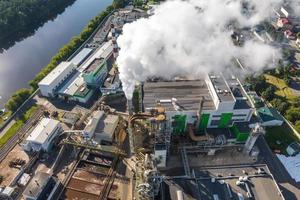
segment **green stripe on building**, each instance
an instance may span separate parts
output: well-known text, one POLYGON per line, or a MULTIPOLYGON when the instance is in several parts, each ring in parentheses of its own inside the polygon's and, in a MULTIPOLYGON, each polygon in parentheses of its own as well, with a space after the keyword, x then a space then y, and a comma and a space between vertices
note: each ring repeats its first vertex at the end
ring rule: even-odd
POLYGON ((241 132, 238 127, 234 124, 230 129, 232 133, 233 132, 234 133, 236 137, 236 141, 241 142, 245 142, 249 136, 250 133, 245 132, 241 132))
POLYGON ((229 124, 229 123, 231 120, 233 113, 222 113, 220 121, 218 127, 221 128, 227 128, 229 124))
POLYGON ((201 131, 202 131, 206 128, 207 128, 209 120, 210 114, 202 114, 201 116, 199 125, 198 130, 201 131))
POLYGON ((174 115, 176 116, 172 117, 173 121, 172 125, 173 129, 173 133, 177 134, 181 134, 185 133, 186 127, 186 122, 187 116, 185 115, 174 115))

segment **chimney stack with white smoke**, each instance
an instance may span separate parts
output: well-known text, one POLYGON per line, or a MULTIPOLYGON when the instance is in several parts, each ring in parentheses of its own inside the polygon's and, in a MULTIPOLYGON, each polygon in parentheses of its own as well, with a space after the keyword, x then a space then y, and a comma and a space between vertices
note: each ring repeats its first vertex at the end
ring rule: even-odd
POLYGON ((154 10, 154 14, 148 18, 140 19, 132 23, 125 24, 123 28, 123 33, 118 38, 117 43, 120 48, 117 63, 119 70, 123 88, 127 98, 131 100, 134 89, 135 83, 144 81, 149 77, 159 76, 165 78, 171 78, 177 75, 186 75, 198 77, 205 73, 216 71, 220 72, 225 70, 226 67, 232 65, 232 58, 239 58, 246 66, 252 70, 257 71, 267 67, 273 67, 273 55, 280 59, 279 50, 261 42, 252 39, 245 42, 242 47, 236 46, 232 42, 231 37, 232 31, 229 27, 233 26, 240 28, 253 27, 271 16, 275 16, 274 9, 279 9, 284 0, 191 0, 187 1, 175 0, 164 2, 154 10))

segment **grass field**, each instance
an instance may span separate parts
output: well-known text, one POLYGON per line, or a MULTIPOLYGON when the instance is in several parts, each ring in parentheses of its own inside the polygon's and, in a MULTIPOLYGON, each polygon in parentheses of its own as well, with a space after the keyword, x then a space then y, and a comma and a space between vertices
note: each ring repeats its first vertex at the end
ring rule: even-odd
POLYGON ((290 100, 296 97, 293 93, 292 89, 286 84, 284 80, 271 75, 265 74, 266 82, 270 84, 275 86, 277 89, 278 90, 274 93, 277 95, 283 97, 285 97, 290 100))
POLYGON ((279 150, 284 153, 288 145, 293 142, 298 141, 299 141, 298 137, 297 137, 286 123, 285 123, 280 127, 266 127, 266 133, 265 138, 267 142, 272 150, 279 150))
POLYGON ((8 130, 0 139, 0 147, 4 145, 11 137, 17 133, 17 132, 25 123, 32 115, 37 109, 37 106, 33 106, 28 110, 27 110, 23 117, 17 120, 16 121, 8 130))

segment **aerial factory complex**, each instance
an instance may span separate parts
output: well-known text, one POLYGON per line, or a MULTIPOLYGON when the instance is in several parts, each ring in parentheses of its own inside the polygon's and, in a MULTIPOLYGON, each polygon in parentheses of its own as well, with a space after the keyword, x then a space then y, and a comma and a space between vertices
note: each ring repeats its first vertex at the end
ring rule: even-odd
MULTIPOLYGON (((137 85, 133 100, 127 100, 122 89, 118 68, 115 63, 119 49, 116 38, 122 33, 123 25, 148 16, 150 12, 130 7, 114 11, 104 20, 90 39, 69 59, 61 63, 38 84, 40 92, 32 98, 36 101, 37 108, 34 114, 18 132, 1 150, 0 158, 1 164, 0 170, 1 180, 0 199, 49 200, 63 199, 74 200, 94 200, 98 199, 121 200, 152 200, 157 199, 170 200, 288 200, 299 199, 299 183, 280 161, 288 158, 284 156, 277 158, 270 149, 264 138, 266 127, 280 127, 286 121, 277 111, 264 105, 258 108, 256 105, 259 98, 254 91, 249 90, 237 73, 210 73, 199 79, 192 79, 185 77, 177 77, 171 80, 155 77, 137 85)), ((296 156, 300 151, 300 146, 296 141, 286 151, 296 156)))

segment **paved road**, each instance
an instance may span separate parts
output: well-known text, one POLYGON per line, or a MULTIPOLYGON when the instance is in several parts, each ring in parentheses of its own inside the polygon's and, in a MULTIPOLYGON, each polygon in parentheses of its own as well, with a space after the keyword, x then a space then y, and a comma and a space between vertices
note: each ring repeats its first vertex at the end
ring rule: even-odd
POLYGON ((278 184, 286 200, 299 200, 300 198, 300 184, 295 182, 288 173, 277 157, 274 155, 263 137, 259 137, 256 144, 257 144, 260 150, 260 152, 264 159, 265 164, 266 163, 278 184))
POLYGON ((7 124, 3 130, 1 130, 0 135, 0 139, 8 130, 15 122, 14 118, 13 120, 12 120, 7 124))

